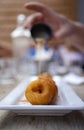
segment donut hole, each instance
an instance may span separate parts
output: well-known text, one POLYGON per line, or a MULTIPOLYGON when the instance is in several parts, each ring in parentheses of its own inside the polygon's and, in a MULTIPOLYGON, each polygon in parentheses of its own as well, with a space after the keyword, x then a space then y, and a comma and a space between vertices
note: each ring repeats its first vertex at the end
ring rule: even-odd
POLYGON ((43 88, 42 85, 38 85, 40 86, 34 87, 33 86, 32 91, 35 92, 42 94, 41 93, 43 92, 43 88))

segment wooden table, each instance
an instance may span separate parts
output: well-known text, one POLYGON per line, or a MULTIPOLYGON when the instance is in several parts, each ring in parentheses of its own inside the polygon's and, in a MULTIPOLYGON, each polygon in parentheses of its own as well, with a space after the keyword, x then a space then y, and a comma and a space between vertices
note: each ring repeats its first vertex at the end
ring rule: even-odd
MULTIPOLYGON (((6 111, 0 110, 0 130, 84 130, 84 111, 74 111, 64 116, 49 117, 47 116, 48 117, 42 116, 21 116, 16 114, 9 111, 6 111)), ((0 84, 0 100, 4 98, 16 85, 2 86, 0 84)), ((73 87, 72 85, 73 88, 81 98, 84 102, 84 85, 80 85, 82 86, 75 86, 73 87)))

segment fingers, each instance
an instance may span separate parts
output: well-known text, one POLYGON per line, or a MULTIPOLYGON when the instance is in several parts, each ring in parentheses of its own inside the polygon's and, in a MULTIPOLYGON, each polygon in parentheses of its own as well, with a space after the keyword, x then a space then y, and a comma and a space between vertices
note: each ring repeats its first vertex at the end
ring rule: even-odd
POLYGON ((27 19, 24 24, 24 28, 31 28, 33 24, 40 22, 43 22, 44 21, 43 14, 39 13, 35 13, 35 14, 30 15, 27 19))
POLYGON ((67 33, 67 29, 66 31, 65 28, 63 28, 61 29, 54 34, 57 39, 61 39, 66 37, 67 33))
POLYGON ((73 32, 69 25, 67 26, 68 25, 64 26, 55 33, 54 36, 58 39, 62 39, 67 37, 71 35, 73 32))
POLYGON ((49 8, 43 4, 38 2, 30 2, 26 4, 25 3, 25 7, 28 9, 32 10, 43 13, 44 15, 47 11, 47 14, 50 10, 50 8, 49 8))

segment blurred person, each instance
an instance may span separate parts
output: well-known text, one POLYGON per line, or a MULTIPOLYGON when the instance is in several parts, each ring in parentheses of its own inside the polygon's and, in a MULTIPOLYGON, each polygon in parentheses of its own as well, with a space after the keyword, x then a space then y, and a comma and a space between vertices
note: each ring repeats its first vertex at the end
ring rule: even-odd
POLYGON ((52 9, 45 5, 38 2, 30 2, 26 4, 25 3, 25 8, 29 9, 27 10, 33 10, 38 12, 36 13, 35 13, 29 16, 25 22, 24 27, 26 28, 30 28, 35 24, 41 22, 42 24, 42 22, 49 25, 52 28, 53 32, 53 39, 54 37, 56 41, 59 41, 61 39, 66 39, 68 42, 69 43, 76 47, 83 52, 84 52, 84 25, 80 23, 75 22, 70 20, 64 16, 57 13, 52 10, 52 9))

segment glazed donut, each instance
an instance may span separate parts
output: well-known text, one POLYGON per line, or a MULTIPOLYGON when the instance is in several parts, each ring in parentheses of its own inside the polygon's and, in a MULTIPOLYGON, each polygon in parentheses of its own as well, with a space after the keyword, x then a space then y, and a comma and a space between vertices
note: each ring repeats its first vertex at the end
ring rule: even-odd
POLYGON ((51 91, 51 87, 46 81, 42 80, 36 80, 32 82, 31 82, 27 88, 25 92, 25 95, 27 99, 31 104, 36 105, 46 105, 50 103, 52 96, 51 91))
POLYGON ((47 77, 44 79, 41 80, 47 80, 47 84, 48 82, 51 87, 51 91, 52 97, 49 104, 54 104, 56 102, 58 95, 58 88, 55 82, 49 77, 50 78, 47 77))
POLYGON ((46 73, 42 74, 38 77, 38 79, 30 83, 25 92, 25 95, 27 99, 31 104, 36 105, 45 105, 54 104, 58 96, 58 90, 57 86, 53 80, 51 75, 50 75, 46 73))
POLYGON ((50 102, 50 104, 55 104, 56 101, 58 97, 58 89, 56 85, 51 87, 53 87, 53 96, 50 102))
POLYGON ((51 83, 52 91, 53 92, 51 92, 53 96, 52 97, 51 102, 50 100, 50 104, 54 104, 55 103, 58 96, 58 88, 56 84, 52 78, 52 76, 50 74, 44 73, 40 75, 39 78, 39 79, 43 80, 47 80, 47 84, 49 82, 50 85, 51 83))

